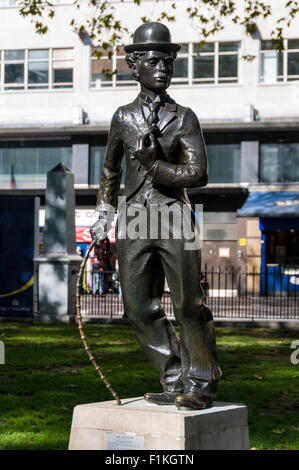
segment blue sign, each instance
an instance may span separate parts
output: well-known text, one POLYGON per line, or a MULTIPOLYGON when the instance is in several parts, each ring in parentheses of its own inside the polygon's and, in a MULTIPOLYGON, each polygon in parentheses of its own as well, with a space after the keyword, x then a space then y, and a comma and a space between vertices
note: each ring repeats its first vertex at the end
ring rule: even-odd
POLYGON ((267 191, 263 192, 256 191, 250 193, 245 203, 238 212, 237 216, 248 217, 272 217, 277 218, 282 217, 295 218, 299 218, 299 192, 291 191, 267 191))

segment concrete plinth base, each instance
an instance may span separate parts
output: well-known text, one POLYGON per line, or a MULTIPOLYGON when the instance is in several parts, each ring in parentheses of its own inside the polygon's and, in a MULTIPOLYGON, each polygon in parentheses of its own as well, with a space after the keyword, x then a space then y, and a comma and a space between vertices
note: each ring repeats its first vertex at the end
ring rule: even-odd
POLYGON ((66 254, 63 256, 54 254, 47 257, 41 257, 35 258, 38 290, 38 311, 35 312, 34 323, 53 323, 57 322, 72 323, 75 321, 75 299, 76 279, 82 259, 79 255, 70 255, 66 254))
POLYGON ((217 402, 208 410, 180 411, 174 405, 162 406, 147 403, 142 397, 121 400, 123 405, 117 405, 115 401, 103 402, 76 406, 74 410, 69 446, 69 450, 227 450, 249 450, 249 440, 247 420, 247 407, 242 404, 221 403, 217 402))

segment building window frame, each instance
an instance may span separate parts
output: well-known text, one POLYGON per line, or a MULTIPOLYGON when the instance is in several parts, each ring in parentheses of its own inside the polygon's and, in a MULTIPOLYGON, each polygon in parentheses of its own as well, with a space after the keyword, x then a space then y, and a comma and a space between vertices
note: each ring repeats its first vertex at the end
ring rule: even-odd
POLYGON ((2 50, 1 53, 1 90, 10 90, 14 89, 25 90, 25 85, 26 55, 25 50, 2 50), (23 71, 22 75, 24 79, 18 83, 17 81, 13 82, 14 81, 6 81, 6 74, 9 70, 9 67, 14 66, 14 65, 23 67, 23 71), (11 53, 19 53, 19 52, 23 53, 23 58, 8 58, 5 56, 11 53))
POLYGON ((8 92, 9 91, 43 91, 41 90, 51 91, 61 89, 73 89, 74 85, 74 48, 66 47, 58 47, 54 48, 11 49, 0 50, 0 67, 1 71, 0 76, 0 91, 8 92), (30 65, 35 63, 48 64, 48 80, 40 83, 30 82, 29 70, 30 65), (23 81, 19 83, 16 81, 6 81, 6 70, 8 70, 8 66, 14 64, 19 65, 23 65, 23 81), (67 81, 58 81, 54 79, 54 75, 56 68, 54 70, 54 64, 56 64, 57 70, 71 70, 71 80, 67 81), (38 51, 47 51, 48 53, 47 58, 34 58, 30 57, 30 52, 36 52, 38 51), (23 59, 7 59, 5 55, 13 52, 17 53, 19 52, 23 53, 23 59), (66 57, 54 57, 56 52, 66 51, 66 57), (69 67, 63 67, 63 63, 68 66, 69 67))
POLYGON ((263 49, 263 43, 272 42, 271 39, 264 39, 260 40, 259 56, 260 58, 260 66, 259 81, 261 85, 267 85, 293 83, 299 81, 299 74, 288 74, 288 68, 289 54, 298 54, 298 63, 299 61, 299 38, 289 38, 283 40, 283 50, 280 52, 275 49, 274 44, 272 49, 263 49), (268 53, 269 57, 271 52, 273 56, 273 60, 277 60, 277 70, 279 67, 279 57, 281 57, 281 74, 278 69, 275 75, 272 80, 265 81, 265 73, 263 74, 263 56, 265 57, 268 53), (289 41, 298 41, 298 48, 289 48, 289 41), (281 56, 278 55, 281 54, 281 56))
MULTIPOLYGON (((107 49, 102 51, 103 55, 99 58, 93 55, 93 47, 90 47, 90 71, 89 88, 97 90, 101 89, 114 88, 119 88, 124 86, 128 86, 130 87, 134 86, 136 87, 138 83, 133 78, 130 80, 117 80, 117 61, 125 58, 125 54, 118 54, 119 50, 124 46, 113 46, 112 50, 107 49), (103 61, 108 62, 107 67, 103 67, 103 69, 109 69, 112 73, 111 79, 104 77, 104 79, 101 78, 93 79, 93 70, 93 63, 99 61, 103 61)), ((99 77, 105 75, 103 72, 103 74, 99 73, 99 77)))
POLYGON ((295 141, 288 141, 282 142, 278 141, 260 142, 259 151, 259 183, 264 184, 296 184, 298 180, 297 172, 299 160, 298 156, 299 152, 299 140, 295 141), (271 170, 269 173, 269 163, 271 160, 271 170), (292 158, 289 154, 293 153, 292 158), (287 154, 288 158, 285 158, 287 154))
POLYGON ((70 138, 66 136, 59 138, 38 138, 26 137, 23 139, 0 139, 0 186, 5 189, 32 189, 44 188, 46 185, 47 172, 61 161, 71 170, 73 165, 72 144, 70 138))
MULTIPOLYGON (((215 86, 236 85, 241 83, 241 69, 242 47, 242 41, 217 41, 204 43, 209 45, 213 44, 214 49, 213 52, 195 52, 196 43, 192 42, 181 43, 182 46, 187 46, 184 51, 179 51, 177 55, 177 59, 187 60, 187 76, 181 77, 173 77, 172 82, 172 86, 197 86, 210 85, 215 86), (194 77, 194 58, 200 57, 213 56, 213 77, 208 79, 204 79, 194 77), (220 62, 221 58, 227 56, 237 56, 236 66, 237 68, 237 75, 230 77, 220 76, 220 62), (221 51, 220 44, 236 44, 236 49, 221 51)), ((115 72, 117 68, 117 59, 123 60, 125 55, 118 55, 117 50, 119 46, 114 46, 110 59, 107 52, 103 51, 103 55, 99 58, 93 56, 93 48, 90 46, 90 76, 89 85, 90 89, 97 89, 118 88, 122 86, 137 86, 136 80, 117 80, 117 75, 115 72), (110 69, 113 71, 111 80, 100 80, 97 87, 95 78, 93 81, 93 66, 93 62, 102 60, 109 61, 110 69)))

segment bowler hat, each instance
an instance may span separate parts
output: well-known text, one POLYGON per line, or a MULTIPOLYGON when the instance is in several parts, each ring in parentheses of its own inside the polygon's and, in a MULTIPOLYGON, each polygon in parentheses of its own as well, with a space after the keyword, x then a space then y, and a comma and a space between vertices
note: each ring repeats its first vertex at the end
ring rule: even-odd
POLYGON ((171 37, 169 29, 166 26, 159 22, 152 22, 148 23, 145 23, 138 27, 135 32, 133 36, 133 44, 125 46, 124 48, 127 53, 135 51, 150 50, 158 50, 167 51, 171 50, 176 52, 180 49, 180 45, 171 43, 171 37))

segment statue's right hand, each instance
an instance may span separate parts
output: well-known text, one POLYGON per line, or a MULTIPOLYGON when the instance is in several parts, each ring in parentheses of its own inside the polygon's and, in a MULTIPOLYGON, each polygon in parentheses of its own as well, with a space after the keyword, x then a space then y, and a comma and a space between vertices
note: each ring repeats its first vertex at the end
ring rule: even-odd
POLYGON ((137 150, 135 151, 133 155, 147 171, 151 168, 158 158, 157 145, 156 140, 154 135, 150 133, 145 134, 140 140, 138 144, 137 150))
POLYGON ((95 224, 90 228, 90 232, 92 240, 95 241, 96 244, 100 246, 107 236, 107 219, 105 216, 101 216, 95 224))

